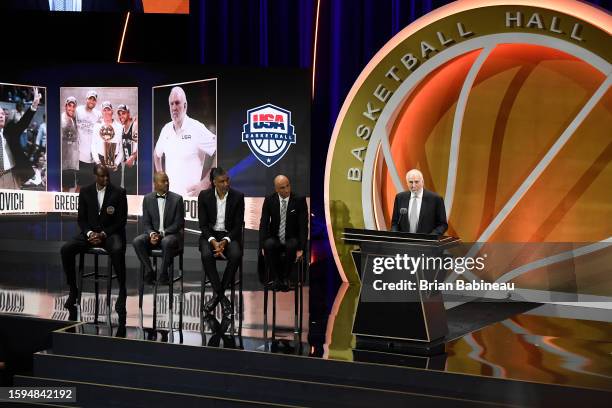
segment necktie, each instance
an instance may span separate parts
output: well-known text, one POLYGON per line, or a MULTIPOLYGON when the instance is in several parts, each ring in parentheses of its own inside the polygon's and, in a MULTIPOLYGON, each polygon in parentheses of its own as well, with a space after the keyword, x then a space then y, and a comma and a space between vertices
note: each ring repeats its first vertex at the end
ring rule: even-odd
POLYGON ((4 171, 4 144, 3 139, 4 141, 3 133, 3 129, 0 129, 0 171, 4 171))
POLYGON ((281 200, 281 216, 279 230, 279 237, 280 240, 284 245, 285 241, 286 218, 287 203, 286 200, 281 200))
POLYGON ((418 221, 417 208, 417 198, 416 194, 412 194, 411 199, 411 205, 409 217, 409 232, 412 233, 416 233, 418 221))
POLYGON ((158 194, 155 196, 159 199, 166 199, 166 197, 167 196, 158 194))

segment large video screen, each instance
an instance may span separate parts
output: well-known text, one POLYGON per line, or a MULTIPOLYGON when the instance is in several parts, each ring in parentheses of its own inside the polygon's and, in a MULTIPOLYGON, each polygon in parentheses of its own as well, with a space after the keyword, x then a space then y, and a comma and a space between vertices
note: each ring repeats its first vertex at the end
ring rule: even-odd
POLYGON ((61 240, 74 229, 79 190, 94 181, 93 166, 99 162, 111 169, 111 182, 126 189, 130 216, 141 215, 142 196, 153 190, 154 171, 166 171, 170 180, 170 188, 184 197, 188 226, 197 231, 197 197, 199 192, 210 187, 210 169, 219 166, 227 170, 233 187, 246 195, 246 229, 258 229, 262 200, 274 191, 273 178, 280 173, 289 176, 294 191, 309 197, 310 177, 310 84, 308 71, 291 69, 209 69, 199 66, 174 66, 123 64, 108 65, 84 64, 43 67, 16 65, 3 70, 0 87, 0 124, 3 136, 0 187, 0 220, 28 228, 4 228, 0 238, 61 240), (49 227, 55 221, 72 225, 69 229, 49 227), (35 98, 38 108, 30 113, 35 98))

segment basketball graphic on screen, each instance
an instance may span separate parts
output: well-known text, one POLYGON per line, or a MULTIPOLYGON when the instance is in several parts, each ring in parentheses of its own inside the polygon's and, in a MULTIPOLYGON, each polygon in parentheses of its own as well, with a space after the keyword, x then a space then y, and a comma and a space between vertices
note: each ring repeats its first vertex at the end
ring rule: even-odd
POLYGON ((439 194, 444 200, 449 223, 447 234, 459 237, 466 243, 480 243, 473 250, 481 254, 507 243, 514 249, 496 252, 497 264, 477 277, 490 281, 509 281, 534 289, 582 292, 597 295, 612 293, 612 281, 600 279, 590 272, 612 258, 612 224, 609 187, 612 183, 612 77, 611 51, 603 45, 609 40, 611 16, 586 5, 563 1, 538 7, 522 5, 469 8, 469 2, 458 2, 441 9, 396 36, 370 62, 347 97, 335 127, 326 170, 326 198, 328 229, 334 238, 337 264, 357 281, 349 248, 342 243, 341 232, 345 227, 340 220, 349 220, 354 228, 389 230, 395 195, 406 190, 405 172, 416 167, 423 172, 425 188, 439 194), (347 214, 331 214, 339 207, 347 214))

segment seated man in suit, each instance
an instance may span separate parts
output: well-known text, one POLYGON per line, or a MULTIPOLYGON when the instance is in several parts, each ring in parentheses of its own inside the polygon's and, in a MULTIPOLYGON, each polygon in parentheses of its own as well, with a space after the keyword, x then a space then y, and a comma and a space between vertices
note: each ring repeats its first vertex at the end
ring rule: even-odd
POLYGON ((270 269, 271 273, 280 289, 284 290, 288 289, 289 277, 294 263, 303 256, 308 234, 308 210, 305 197, 299 197, 292 193, 289 179, 283 175, 278 175, 274 180, 275 193, 265 198, 262 210, 259 229, 259 244, 266 263, 270 269), (281 256, 285 252, 285 260, 283 264, 281 256))
POLYGON ((169 179, 165 172, 157 172, 154 176, 154 191, 146 195, 143 200, 143 215, 144 233, 136 237, 133 241, 133 246, 138 257, 145 270, 145 280, 151 285, 156 278, 153 271, 149 254, 151 249, 161 248, 163 256, 161 272, 159 278, 161 284, 170 283, 167 269, 171 262, 173 257, 179 253, 183 247, 183 232, 185 221, 184 204, 181 196, 169 190, 169 179))
POLYGON ((406 180, 410 191, 407 191, 398 193, 395 198, 392 219, 392 231, 399 231, 415 233, 433 234, 442 236, 448 227, 444 203, 443 199, 434 192, 424 189, 423 173, 416 169, 412 169, 406 173, 406 180))
POLYGON ((199 224, 201 231, 199 246, 204 270, 210 281, 215 292, 212 298, 206 304, 203 311, 207 314, 212 311, 220 301, 225 315, 229 315, 232 310, 231 304, 225 295, 225 291, 234 281, 234 275, 241 261, 242 253, 242 228, 244 220, 244 194, 230 188, 230 182, 229 175, 221 168, 215 168, 212 173, 213 188, 201 191, 198 197, 198 204, 199 224), (216 265, 216 258, 228 259, 222 282, 219 276, 216 265))
POLYGON ((109 171, 105 166, 98 164, 94 166, 95 182, 81 189, 79 194, 78 205, 78 223, 81 233, 63 245, 61 249, 62 263, 70 289, 70 293, 64 306, 69 309, 73 307, 78 297, 76 281, 75 262, 75 256, 91 247, 102 247, 108 252, 115 272, 118 278, 120 290, 115 306, 117 313, 125 315, 126 311, 126 284, 125 257, 126 243, 125 230, 127 219, 127 197, 124 188, 112 185, 109 181, 109 171))

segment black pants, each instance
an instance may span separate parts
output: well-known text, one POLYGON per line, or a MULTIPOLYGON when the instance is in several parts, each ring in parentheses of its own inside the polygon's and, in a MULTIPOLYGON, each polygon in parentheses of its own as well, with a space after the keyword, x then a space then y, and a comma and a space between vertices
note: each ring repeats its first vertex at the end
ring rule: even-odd
POLYGON ((293 265, 296 260, 296 253, 298 249, 298 240, 295 238, 286 239, 285 244, 281 244, 279 237, 270 237, 264 241, 263 245, 265 262, 270 269, 271 274, 270 278, 275 280, 288 278, 292 278, 291 273, 293 270, 293 265))
POLYGON ((176 234, 169 235, 162 238, 156 246, 152 245, 148 234, 142 234, 133 239, 133 246, 138 258, 145 269, 146 274, 147 273, 152 271, 152 264, 149 256, 152 249, 161 248, 162 252, 162 267, 161 272, 166 272, 172 261, 173 257, 179 253, 183 246, 182 239, 176 234))
POLYGON ((70 189, 75 187, 77 183, 77 176, 78 170, 70 169, 65 169, 67 170, 62 170, 62 188, 66 190, 70 189))
POLYGON ((94 175, 93 173, 94 163, 86 163, 79 160, 79 169, 77 175, 77 182, 78 186, 82 187, 90 184, 94 182, 94 175))
MULTIPOLYGON (((210 281, 215 292, 220 295, 224 294, 225 289, 229 288, 234 281, 235 273, 241 261, 242 253, 240 243, 233 239, 225 248, 223 253, 227 259, 227 265, 224 272, 222 282, 219 276, 216 265, 217 258, 214 257, 213 246, 208 242, 208 238, 201 235, 199 245, 201 254, 201 258, 204 270, 210 281)), ((214 238, 219 242, 228 234, 224 232, 214 232, 214 238)))
POLYGON ((124 186, 123 186, 126 190, 127 194, 136 194, 138 189, 137 182, 137 167, 135 163, 131 168, 127 166, 123 162, 121 166, 117 172, 121 172, 123 167, 124 177, 124 186))
MULTIPOLYGON (((114 234, 107 237, 103 242, 101 246, 108 252, 115 272, 117 276, 120 287, 120 294, 126 294, 125 252, 126 248, 124 234, 114 234)), ((77 255, 92 247, 84 236, 80 234, 64 244, 61 249, 62 264, 67 280, 68 284, 72 290, 76 289, 76 278, 75 259, 77 255)))

